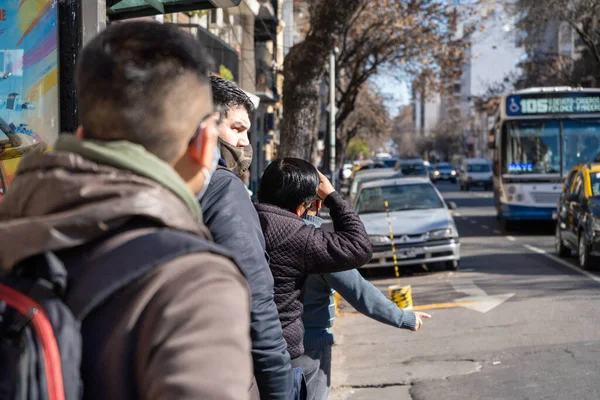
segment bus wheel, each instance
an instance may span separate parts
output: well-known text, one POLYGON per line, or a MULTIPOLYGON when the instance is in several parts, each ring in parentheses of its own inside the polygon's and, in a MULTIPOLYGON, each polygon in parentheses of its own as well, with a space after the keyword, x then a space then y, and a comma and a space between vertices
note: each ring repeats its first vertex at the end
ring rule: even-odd
POLYGON ((515 230, 516 224, 516 222, 514 221, 507 220, 503 220, 501 221, 500 222, 502 230, 506 233, 507 232, 509 232, 515 230))

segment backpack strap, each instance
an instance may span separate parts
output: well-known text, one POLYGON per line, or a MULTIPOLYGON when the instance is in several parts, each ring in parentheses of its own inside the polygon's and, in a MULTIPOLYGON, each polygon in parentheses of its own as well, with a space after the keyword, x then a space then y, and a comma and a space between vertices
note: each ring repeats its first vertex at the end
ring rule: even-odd
POLYGON ((168 229, 160 229, 151 233, 137 237, 95 258, 85 265, 85 274, 72 285, 66 298, 66 302, 77 320, 81 321, 92 311, 105 302, 118 291, 170 261, 187 254, 205 252, 217 254, 233 259, 226 251, 215 244, 192 234, 168 229))

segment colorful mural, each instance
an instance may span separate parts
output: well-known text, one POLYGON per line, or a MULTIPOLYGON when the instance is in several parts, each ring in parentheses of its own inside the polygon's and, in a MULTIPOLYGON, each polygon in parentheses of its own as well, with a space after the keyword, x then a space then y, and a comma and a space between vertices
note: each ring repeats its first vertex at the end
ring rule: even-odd
POLYGON ((53 144, 58 136, 59 130, 58 41, 57 12, 57 0, 0 0, 0 159, 2 163, 0 169, 4 174, 8 185, 13 177, 20 158, 25 154, 36 149, 45 150, 53 144))

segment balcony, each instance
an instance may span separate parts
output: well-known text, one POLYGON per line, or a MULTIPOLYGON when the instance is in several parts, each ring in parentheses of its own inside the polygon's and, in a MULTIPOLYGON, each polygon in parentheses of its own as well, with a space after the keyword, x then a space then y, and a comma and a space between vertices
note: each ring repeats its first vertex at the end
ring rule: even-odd
POLYGON ((241 0, 106 0, 107 15, 112 20, 117 20, 156 15, 196 10, 239 6, 241 0))
POLYGON ((279 22, 277 18, 278 6, 278 2, 275 0, 260 1, 260 8, 255 20, 255 26, 254 33, 256 42, 262 42, 271 41, 275 42, 277 34, 277 29, 279 22))

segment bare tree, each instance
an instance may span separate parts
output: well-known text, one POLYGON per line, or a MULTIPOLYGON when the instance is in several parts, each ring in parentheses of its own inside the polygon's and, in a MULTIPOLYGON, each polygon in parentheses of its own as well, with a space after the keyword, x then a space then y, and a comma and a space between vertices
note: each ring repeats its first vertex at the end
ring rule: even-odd
POLYGON ((320 114, 320 87, 323 76, 327 58, 337 43, 337 39, 343 32, 363 0, 312 0, 310 6, 310 20, 311 28, 304 41, 299 43, 292 48, 284 60, 283 119, 281 126, 281 142, 279 154, 286 157, 291 156, 306 159, 311 159, 317 134, 318 122, 320 114))
POLYGON ((348 145, 353 138, 358 137, 365 139, 373 150, 389 139, 392 123, 389 113, 384 104, 384 100, 383 96, 373 84, 365 84, 359 90, 356 100, 356 106, 344 121, 340 127, 336 145, 337 164, 343 163, 348 145))
MULTIPOLYGON (((311 12, 311 30, 305 42, 301 43, 285 59, 284 106, 284 120, 281 132, 281 145, 280 154, 309 157, 310 137, 315 138, 318 120, 318 87, 327 54, 336 42, 340 48, 336 61, 339 76, 336 82, 337 112, 335 125, 343 127, 355 108, 361 91, 366 83, 383 68, 400 70, 404 73, 427 78, 431 81, 441 81, 444 74, 449 72, 454 73, 455 67, 463 64, 465 43, 454 35, 458 16, 457 7, 437 0, 361 0, 345 1, 315 0, 311 12), (337 21, 345 20, 345 24, 341 29, 328 27, 335 14, 337 21), (331 3, 344 3, 337 5, 344 10, 330 10, 331 3), (318 13, 329 13, 326 18, 318 13), (312 44, 303 46, 309 39, 312 44), (325 45, 315 40, 327 41, 325 45), (331 37, 337 34, 339 41, 331 37), (353 11, 348 18, 348 10, 353 11)), ((339 143, 348 143, 345 135, 352 130, 340 129, 337 133, 339 143)), ((338 163, 344 159, 342 155, 337 158, 338 163)))

